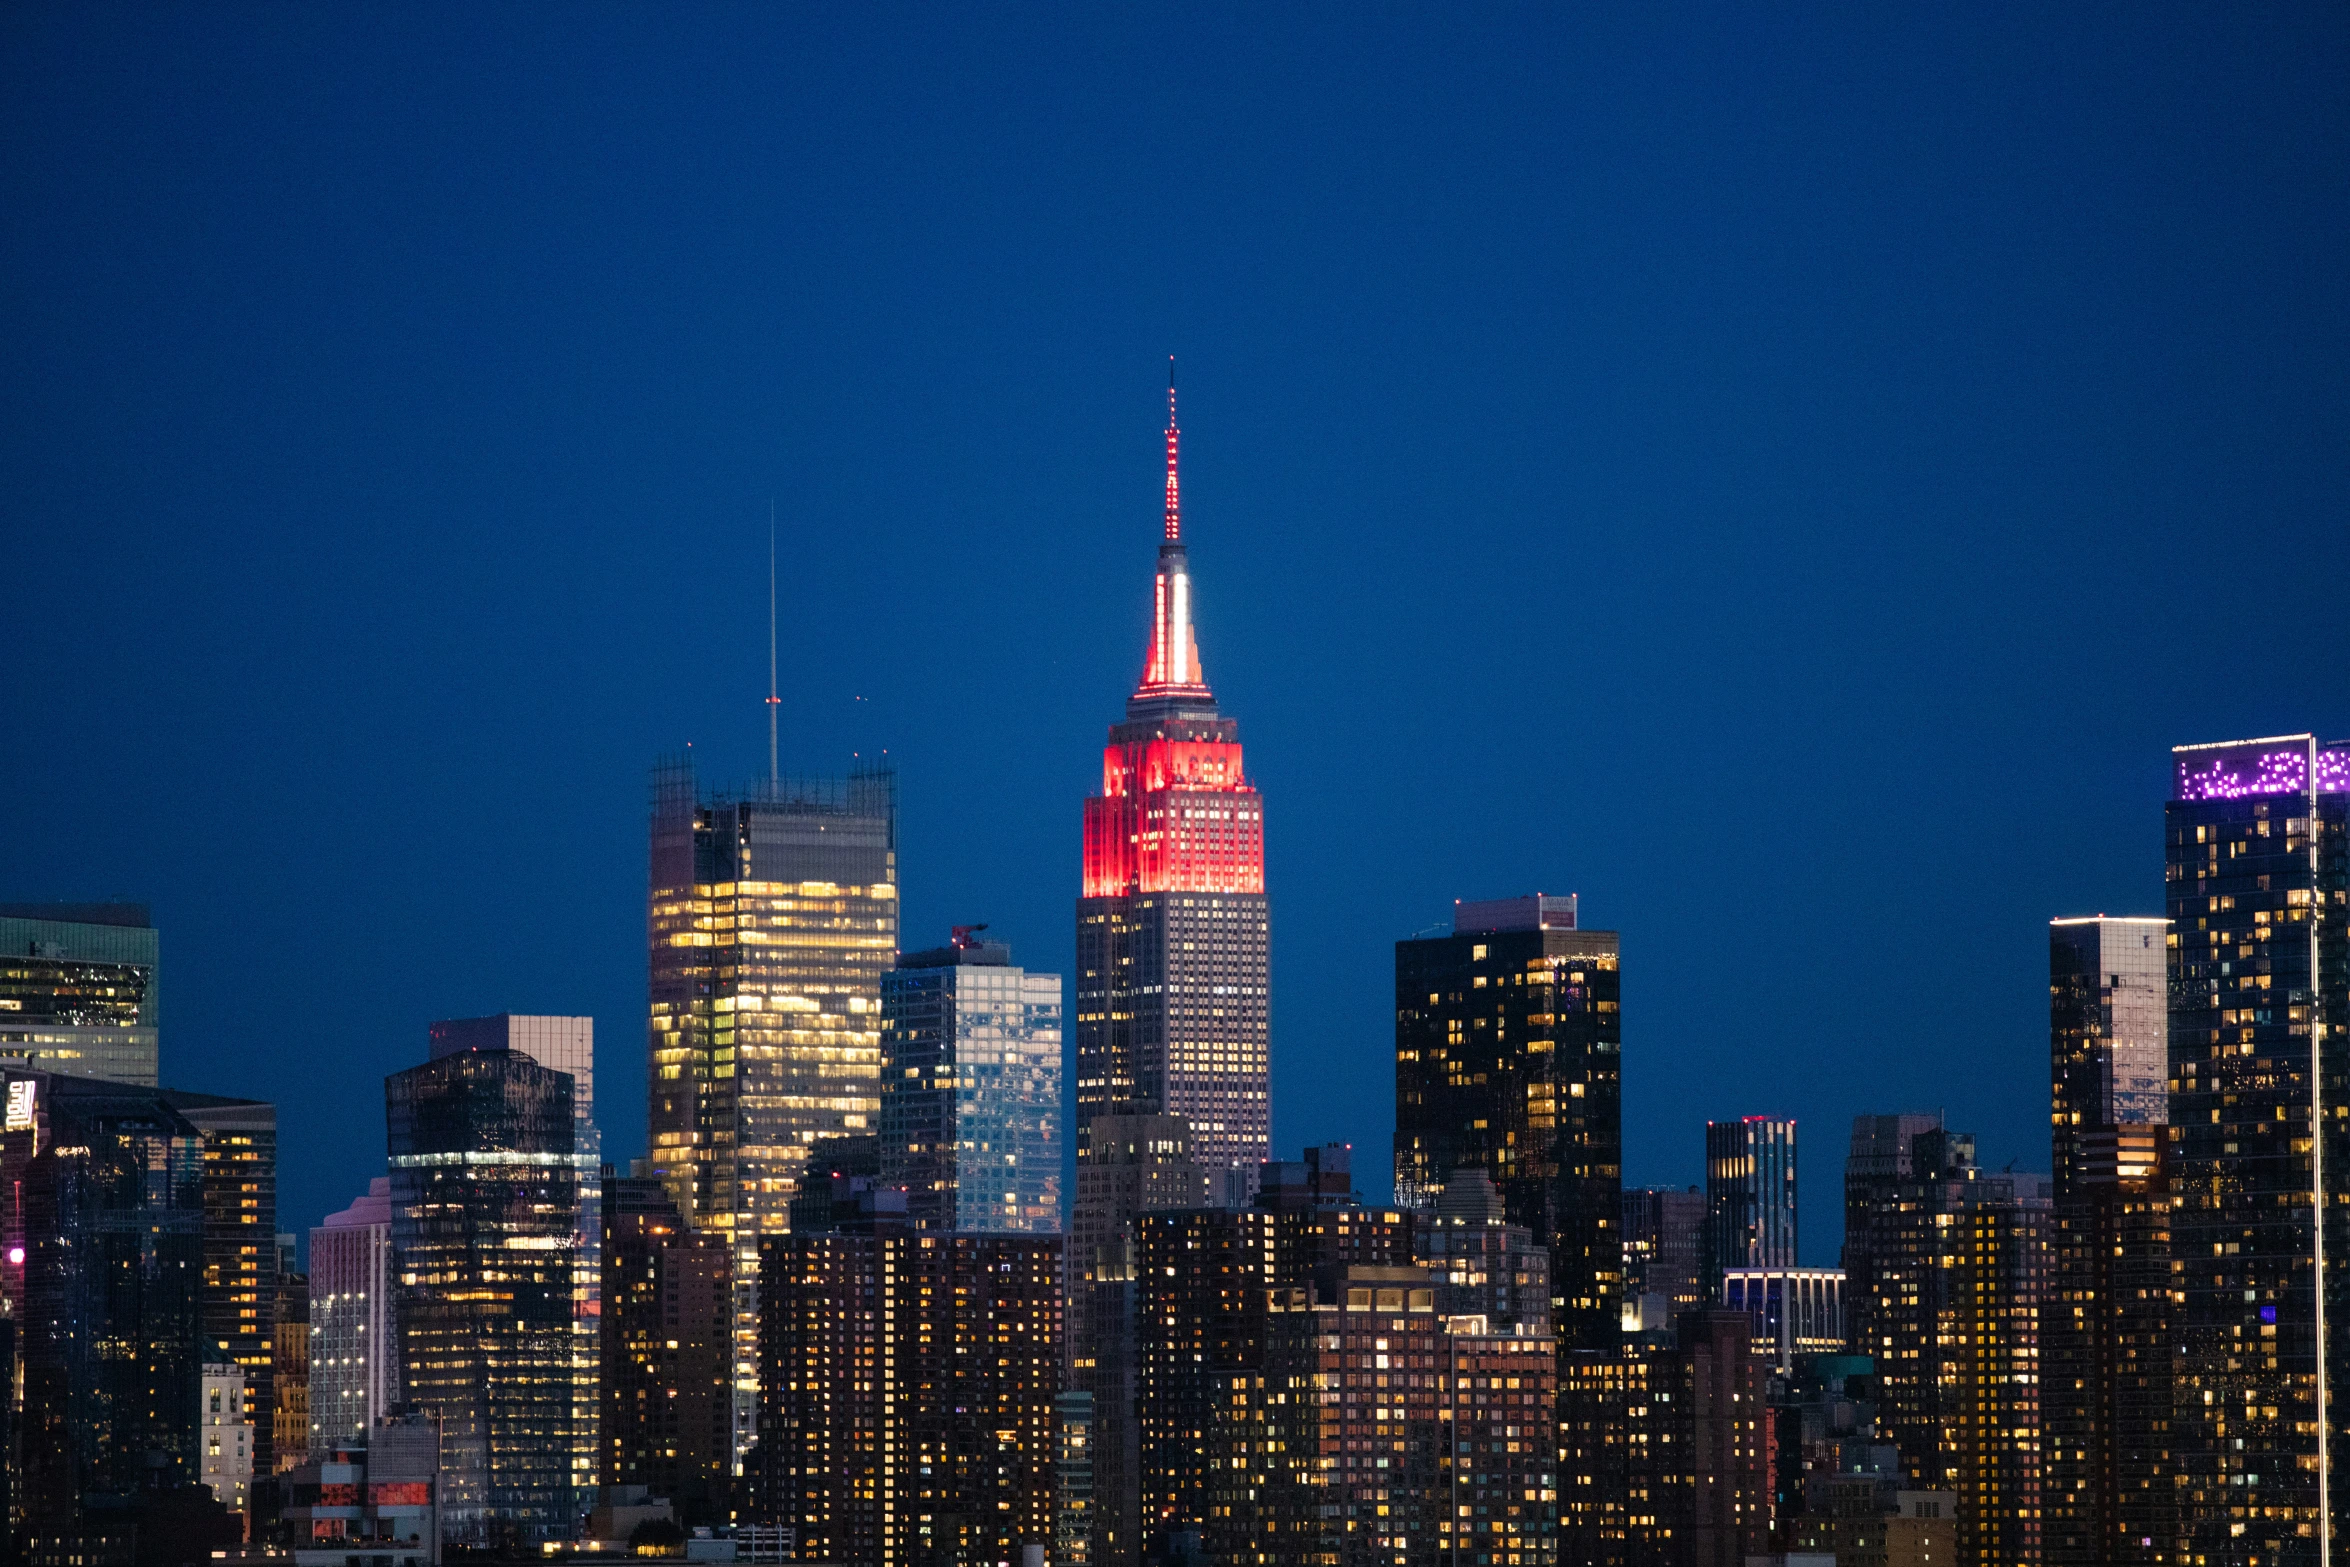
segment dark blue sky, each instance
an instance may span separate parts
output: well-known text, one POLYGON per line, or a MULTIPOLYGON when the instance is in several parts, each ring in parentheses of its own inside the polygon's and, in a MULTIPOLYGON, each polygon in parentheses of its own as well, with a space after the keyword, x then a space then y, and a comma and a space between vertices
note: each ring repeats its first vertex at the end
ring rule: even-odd
POLYGON ((781 511, 786 766, 829 770, 885 746, 902 766, 908 940, 983 918, 1031 965, 1068 969, 1080 806, 1143 651, 1165 355, 1182 361, 1187 497, 1205 662, 1269 800, 1277 1146, 1346 1137, 1381 1192, 1392 1123, 1391 943, 1468 897, 1565 890, 1624 938, 1626 1179, 1697 1180, 1707 1114, 1801 1117, 1807 1260, 1833 1260, 1847 1119, 1859 1110, 1944 1106, 1994 1161, 2046 1166, 2045 921, 2052 913, 2160 911, 2160 807, 2171 743, 2350 723, 2342 649, 2350 560, 2350 13, 2339 7, 1429 8, 7 8, 0 57, 0 897, 150 898, 163 930, 166 1079, 283 1103, 282 1226, 305 1230, 381 1167, 381 1076, 422 1058, 427 1020, 503 1009, 594 1013, 608 1148, 641 1148, 646 765, 687 739, 719 778, 762 765, 766 505, 781 511))

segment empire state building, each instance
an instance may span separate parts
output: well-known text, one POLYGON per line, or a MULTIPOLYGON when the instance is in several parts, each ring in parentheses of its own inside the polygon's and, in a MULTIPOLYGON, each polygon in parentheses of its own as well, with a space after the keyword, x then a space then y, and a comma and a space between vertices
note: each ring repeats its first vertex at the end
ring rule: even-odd
POLYGON ((1170 378, 1165 513, 1153 592, 1153 628, 1141 680, 1107 737, 1101 794, 1084 802, 1083 893, 1077 904, 1076 1058, 1080 1152, 1088 1149, 1091 1118, 1106 1114, 1173 1114, 1189 1120, 1197 1162, 1223 1172, 1229 1200, 1240 1203, 1269 1146, 1268 908, 1264 876, 1262 799, 1243 771, 1237 721, 1220 714, 1202 669, 1192 623, 1193 583, 1181 528, 1174 390, 1170 378))

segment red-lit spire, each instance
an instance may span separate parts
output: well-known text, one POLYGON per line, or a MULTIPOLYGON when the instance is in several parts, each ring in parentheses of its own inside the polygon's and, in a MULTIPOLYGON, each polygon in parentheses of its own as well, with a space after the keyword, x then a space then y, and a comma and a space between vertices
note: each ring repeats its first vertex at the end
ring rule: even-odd
POLYGON ((1170 372, 1168 402, 1168 420, 1165 432, 1166 458, 1165 538, 1171 542, 1180 542, 1181 534, 1178 470, 1178 444, 1179 432, 1176 420, 1176 396, 1174 358, 1170 355, 1170 372))
POLYGON ((1178 695, 1187 700, 1210 700, 1200 664, 1192 620, 1191 586, 1186 550, 1181 538, 1174 362, 1171 356, 1168 423, 1165 431, 1167 464, 1164 531, 1155 586, 1153 633, 1142 681, 1135 697, 1178 695))

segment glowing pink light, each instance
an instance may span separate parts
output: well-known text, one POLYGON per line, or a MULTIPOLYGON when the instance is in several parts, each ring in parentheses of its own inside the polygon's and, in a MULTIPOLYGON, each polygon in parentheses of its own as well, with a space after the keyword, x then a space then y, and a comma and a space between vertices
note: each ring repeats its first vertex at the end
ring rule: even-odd
POLYGON ((8 1260, 11 1265, 21 1266, 24 1262, 25 1254, 24 1248, 20 1246, 10 1248, 8 1254, 8 1260))

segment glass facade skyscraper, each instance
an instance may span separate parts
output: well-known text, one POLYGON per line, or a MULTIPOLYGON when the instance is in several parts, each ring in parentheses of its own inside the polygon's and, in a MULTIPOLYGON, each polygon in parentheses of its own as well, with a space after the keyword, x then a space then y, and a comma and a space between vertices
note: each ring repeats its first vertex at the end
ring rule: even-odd
POLYGON ((2299 735, 2178 747, 2173 753, 2173 790, 2166 811, 2172 1244, 2178 1264, 2174 1452, 2184 1552, 2206 1564, 2294 1564, 2326 1561, 2341 1527, 2345 1487, 2328 1484, 2340 1419, 2350 1256, 2350 906, 2350 745, 2299 735))
POLYGON ((1797 1265, 1797 1201, 1796 1122, 1791 1119, 1751 1116, 1732 1121, 1709 1121, 1706 1128, 1707 1207, 1707 1288, 1711 1304, 1721 1304, 1720 1283, 1725 1271, 1732 1268, 1791 1268, 1797 1265))
POLYGON ((754 1437, 757 1414, 758 1238, 788 1232, 791 1205, 813 1142, 873 1130, 879 1106, 880 984, 896 958, 898 924, 895 777, 887 768, 856 772, 844 780, 774 780, 748 796, 699 798, 690 759, 663 762, 654 775, 649 919, 650 1063, 648 1118, 652 1159, 689 1227, 725 1232, 734 1248, 734 1462, 754 1437))
POLYGON ((1236 720, 1221 715, 1201 668, 1192 619, 1193 591, 1180 517, 1173 393, 1170 388, 1165 523, 1154 587, 1153 631, 1144 672, 1104 750, 1102 793, 1085 801, 1082 894, 1077 904, 1076 1103, 1081 1142, 1095 1116, 1174 1114, 1192 1123, 1194 1157, 1223 1176, 1226 1202, 1240 1201, 1269 1148, 1269 909, 1265 891, 1263 799, 1245 776, 1236 720))
POLYGON ((202 1294, 205 1229, 202 1135, 155 1090, 7 1067, 0 1072, 6 1114, 0 1122, 0 1290, 17 1325, 21 1406, 15 1500, 38 1532, 70 1533, 71 1523, 91 1504, 194 1483, 198 1478, 203 1325, 202 1294))
POLYGON ((442 1525, 448 1538, 473 1545, 568 1538, 577 1527, 576 1476, 595 1459, 591 1430, 583 1433, 576 1415, 574 1311, 578 1208, 572 1080, 513 1050, 456 1051, 386 1079, 392 1257, 398 1279, 397 1310, 402 1398, 442 1422, 442 1525))
POLYGON ((2167 919, 2094 917, 2053 920, 2050 929, 2053 1222, 2049 1303, 2043 1319, 2043 1401, 2047 1560, 2058 1567, 2169 1563, 2177 1546, 2175 1481, 2171 1464, 2173 1259, 2167 1167, 2167 919))
POLYGON ((1619 943, 1617 933, 1579 929, 1573 898, 1535 897, 1456 905, 1454 934, 1396 943, 1396 1192, 1399 1205, 1425 1210, 1458 1169, 1481 1168, 1501 1194, 1509 1223, 1526 1226, 1550 1252, 1554 1328, 1561 1351, 1612 1349, 1620 1332, 1623 1270, 1621 1160, 1619 943))
MULTIPOLYGON (((599 1447, 594 1435, 602 1413, 599 1386, 600 1339, 602 1146, 595 1116, 593 1017, 500 1014, 478 1018, 436 1021, 428 1026, 429 1054, 433 1060, 458 1051, 509 1049, 572 1078, 574 1127, 573 1161, 579 1200, 572 1302, 574 1345, 574 1418, 587 1451, 599 1447)), ((592 1462, 583 1453, 574 1472, 575 1505, 583 1513, 593 1505, 597 1483, 592 1462)))
POLYGON ((0 904, 0 1063, 148 1087, 158 1084, 158 937, 144 904, 0 904))
POLYGON ((951 946, 904 955, 882 982, 881 1177, 905 1189, 908 1221, 917 1229, 1056 1234, 1061 1230, 1061 983, 1059 975, 1030 973, 1011 965, 1009 948, 957 929, 951 946))

